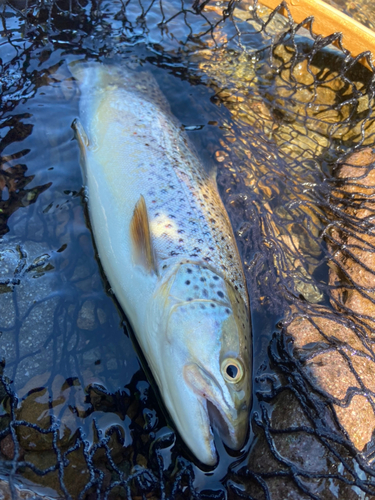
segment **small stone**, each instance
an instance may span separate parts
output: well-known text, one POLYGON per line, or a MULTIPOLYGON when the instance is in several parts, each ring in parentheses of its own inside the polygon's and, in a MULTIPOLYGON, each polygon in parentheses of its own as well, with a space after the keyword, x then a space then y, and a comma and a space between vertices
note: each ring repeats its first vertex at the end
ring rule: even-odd
POLYGON ((371 404, 365 396, 359 395, 355 395, 352 399, 347 407, 333 405, 339 421, 348 434, 350 439, 356 448, 360 451, 362 451, 371 439, 375 428, 375 415, 371 404))
POLYGON ((0 449, 5 458, 9 460, 13 460, 14 456, 14 442, 12 437, 10 434, 1 440, 0 445, 0 449))
POLYGON ((91 331, 98 327, 95 315, 95 305, 93 301, 87 299, 83 304, 78 314, 77 323, 78 328, 91 331))
POLYGON ((97 315, 100 325, 104 325, 107 319, 107 318, 106 314, 104 310, 100 308, 98 308, 97 311, 97 315))

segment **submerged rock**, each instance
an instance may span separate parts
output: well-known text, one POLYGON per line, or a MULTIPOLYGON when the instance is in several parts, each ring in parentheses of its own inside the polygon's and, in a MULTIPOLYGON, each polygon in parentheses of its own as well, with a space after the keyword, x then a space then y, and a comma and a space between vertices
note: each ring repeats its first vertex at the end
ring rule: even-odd
POLYGON ((309 312, 309 317, 296 317, 287 329, 287 333, 294 339, 294 352, 297 359, 301 361, 301 369, 311 385, 322 393, 330 405, 343 431, 359 451, 363 451, 372 438, 372 434, 375 429, 375 416, 370 392, 374 390, 375 364, 370 358, 370 353, 366 342, 354 328, 350 328, 340 316, 335 317, 330 310, 319 309, 316 314, 309 312))
POLYGON ((301 369, 313 386, 323 393, 329 402, 340 426, 358 451, 363 452, 371 445, 375 428, 375 401, 372 395, 375 391, 375 356, 374 351, 375 329, 375 228, 373 220, 375 213, 375 151, 370 148, 366 148, 348 157, 338 168, 336 174, 338 180, 334 189, 332 198, 333 222, 327 233, 327 237, 331 254, 329 279, 331 300, 336 312, 322 308, 304 311, 304 316, 297 316, 287 328, 287 332, 293 339, 293 347, 296 358, 302 362, 301 369))
POLYGON ((41 488, 34 485, 31 485, 28 481, 22 480, 23 485, 18 482, 11 487, 8 481, 0 479, 0 495, 2 500, 62 500, 63 496, 56 496, 53 491, 51 494, 48 492, 41 492, 41 488))
POLYGON ((94 330, 98 325, 98 323, 95 314, 95 303, 92 301, 85 301, 82 306, 78 314, 77 323, 78 328, 85 330, 94 330))
POLYGON ((332 251, 330 283, 334 288, 332 296, 336 306, 342 311, 353 315, 357 322, 362 324, 370 338, 375 336, 375 149, 366 148, 351 155, 338 167, 337 176, 339 181, 333 192, 333 201, 336 207, 338 222, 333 222, 329 235, 329 240, 332 251))

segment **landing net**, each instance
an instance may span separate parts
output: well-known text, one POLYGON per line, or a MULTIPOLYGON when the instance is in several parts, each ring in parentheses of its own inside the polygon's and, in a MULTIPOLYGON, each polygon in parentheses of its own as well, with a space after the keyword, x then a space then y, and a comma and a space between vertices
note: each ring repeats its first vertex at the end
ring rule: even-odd
MULTIPOLYGON (((339 499, 375 498, 375 376, 374 340, 375 336, 375 155, 374 68, 369 52, 352 59, 338 34, 325 38, 313 34, 312 20, 300 25, 256 2, 174 1, 49 1, 15 0, 2 3, 0 149, 1 156, 0 245, 1 370, 0 407, 0 491, 5 498, 154 499, 339 499), (254 352, 254 399, 249 444, 244 454, 228 458, 228 471, 222 469, 210 478, 199 469, 168 426, 158 398, 139 365, 128 335, 129 326, 116 305, 98 263, 85 217, 77 152, 69 125, 76 114, 77 91, 65 63, 78 58, 114 62, 125 61, 128 66, 152 68, 162 88, 194 88, 193 112, 202 122, 183 124, 209 164, 217 164, 219 189, 234 227, 247 278, 252 312, 254 352)), ((357 17, 371 7, 371 1, 361 9, 352 1, 347 11, 357 17)))

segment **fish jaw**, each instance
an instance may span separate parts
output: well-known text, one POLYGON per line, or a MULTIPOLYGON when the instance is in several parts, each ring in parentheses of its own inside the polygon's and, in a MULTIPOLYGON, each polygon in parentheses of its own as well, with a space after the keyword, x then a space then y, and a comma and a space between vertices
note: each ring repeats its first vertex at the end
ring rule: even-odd
POLYGON ((225 383, 220 374, 218 373, 219 381, 209 373, 196 364, 192 364, 184 366, 184 378, 186 382, 191 388, 205 410, 205 419, 206 425, 217 431, 224 444, 234 450, 239 450, 244 446, 248 431, 248 408, 245 403, 238 410, 234 403, 231 394, 225 387, 225 383))
MULTIPOLYGON (((189 344, 184 342, 179 343, 175 338, 159 349, 161 363, 153 367, 158 380, 158 384, 163 400, 180 436, 193 454, 200 462, 213 468, 218 462, 214 438, 214 430, 228 447, 234 450, 241 449, 247 437, 249 408, 247 403, 241 405, 240 411, 236 407, 236 401, 227 388, 220 374, 220 362, 213 363, 209 371, 202 368, 206 363, 201 361, 193 362, 195 357, 189 348, 189 344)), ((219 353, 214 351, 216 346, 212 346, 212 358, 218 361, 219 353)))
MULTIPOLYGON (((209 417, 207 406, 207 400, 203 397, 199 395, 188 385, 183 383, 183 377, 182 376, 179 390, 172 389, 168 394, 164 385, 162 391, 164 400, 168 410, 180 435, 183 440, 195 457, 202 463, 208 466, 215 466, 218 461, 214 440, 214 436, 209 417)), ((180 378, 176 377, 177 381, 180 378)))

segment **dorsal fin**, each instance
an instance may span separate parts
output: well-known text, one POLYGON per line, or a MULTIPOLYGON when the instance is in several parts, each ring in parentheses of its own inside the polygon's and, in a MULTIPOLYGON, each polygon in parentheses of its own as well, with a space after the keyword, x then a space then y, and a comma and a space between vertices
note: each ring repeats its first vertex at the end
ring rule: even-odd
POLYGON ((154 250, 152 244, 149 223, 147 209, 144 197, 141 195, 135 207, 132 219, 130 225, 130 234, 133 245, 134 259, 136 263, 144 266, 147 271, 157 273, 157 270, 155 261, 154 250))

